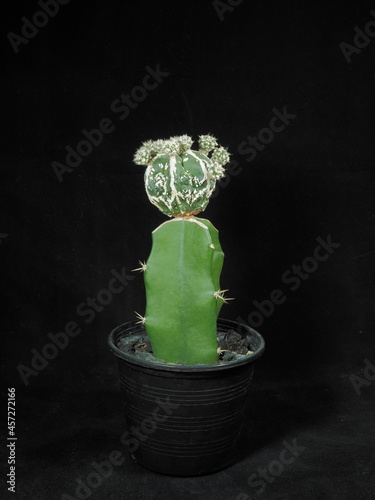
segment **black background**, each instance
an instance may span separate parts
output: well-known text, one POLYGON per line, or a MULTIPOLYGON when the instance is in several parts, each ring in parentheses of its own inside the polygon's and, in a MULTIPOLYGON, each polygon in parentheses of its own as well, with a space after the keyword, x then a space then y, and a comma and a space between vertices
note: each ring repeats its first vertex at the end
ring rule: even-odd
POLYGON ((90 497, 104 499, 224 498, 311 499, 375 499, 374 466, 374 385, 368 382, 356 392, 350 375, 362 376, 366 358, 375 363, 374 334, 375 176, 374 171, 375 91, 375 40, 346 60, 339 44, 353 42, 356 26, 363 29, 370 19, 371 2, 243 2, 219 16, 213 2, 80 2, 72 0, 15 54, 6 34, 21 34, 23 15, 30 19, 40 8, 36 2, 16 2, 3 12, 1 94, 2 121, 0 231, 0 255, 3 291, 3 350, 7 386, 17 388, 17 492, 12 498, 59 499, 64 492, 74 497, 78 478, 84 480, 92 470, 91 462, 105 460, 113 449, 121 449, 126 460, 90 497), (118 440, 124 429, 116 364, 107 346, 107 334, 117 325, 134 318, 134 310, 143 313, 145 304, 142 276, 137 274, 89 324, 76 313, 77 306, 107 287, 113 269, 128 273, 149 255, 152 230, 167 219, 147 200, 143 183, 144 168, 131 162, 135 151, 143 141, 187 133, 194 136, 211 133, 229 150, 241 173, 229 176, 203 214, 218 228, 226 258, 221 283, 235 299, 221 311, 227 319, 247 318, 254 309, 253 301, 267 300, 274 289, 282 289, 287 299, 257 328, 266 339, 266 352, 258 363, 237 464, 226 471, 207 477, 184 479, 165 477, 138 468, 118 440), (84 138, 81 131, 95 129, 103 118, 110 118, 116 128, 60 183, 50 163, 65 161, 65 146, 75 147, 84 138), (31 367, 32 349, 42 351, 50 333, 57 334, 72 320, 82 329, 46 368, 23 383, 18 368, 20 364, 31 367), (260 494, 247 483, 249 476, 279 456, 284 442, 296 438, 306 451, 260 494), (158 67, 169 75, 122 121, 111 109, 112 102, 141 83, 148 69, 158 67), (282 274, 314 254, 318 238, 328 239, 341 245, 293 292, 282 280, 282 274), (296 116, 250 163, 238 146, 270 123, 274 110, 285 108, 296 116))

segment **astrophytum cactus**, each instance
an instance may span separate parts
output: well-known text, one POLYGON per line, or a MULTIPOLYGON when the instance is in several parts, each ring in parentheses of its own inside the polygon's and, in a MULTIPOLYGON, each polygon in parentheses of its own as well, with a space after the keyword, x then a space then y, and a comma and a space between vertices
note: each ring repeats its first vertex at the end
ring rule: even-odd
POLYGON ((216 363, 218 357, 217 329, 216 324, 221 305, 228 300, 219 286, 224 255, 219 242, 218 232, 208 220, 195 217, 199 212, 205 209, 218 179, 224 176, 224 165, 229 161, 229 154, 225 148, 218 146, 216 139, 209 135, 199 137, 199 151, 192 150, 193 139, 184 135, 166 140, 146 141, 137 151, 134 158, 135 163, 147 166, 145 177, 146 192, 151 202, 172 219, 162 224, 152 232, 152 249, 148 260, 138 270, 143 271, 146 291, 146 311, 144 317, 139 315, 140 322, 144 324, 152 346, 154 356, 169 363, 179 363, 191 365, 216 363))
POLYGON ((199 136, 199 151, 191 150, 193 141, 191 137, 184 135, 166 140, 147 141, 138 149, 134 157, 135 163, 147 166, 145 174, 145 186, 149 200, 168 216, 178 216, 184 214, 193 215, 205 209, 215 188, 216 181, 225 175, 223 165, 229 161, 229 154, 225 148, 218 146, 216 139, 210 135, 199 136))

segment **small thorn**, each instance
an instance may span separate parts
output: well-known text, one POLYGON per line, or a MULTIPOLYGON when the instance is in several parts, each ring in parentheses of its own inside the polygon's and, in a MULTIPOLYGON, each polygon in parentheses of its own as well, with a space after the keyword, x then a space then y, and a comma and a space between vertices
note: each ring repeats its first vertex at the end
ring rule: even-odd
POLYGON ((218 299, 218 298, 222 300, 224 304, 227 304, 229 300, 236 300, 233 298, 225 297, 224 294, 227 291, 229 291, 229 289, 224 289, 226 290, 219 290, 214 292, 214 296, 218 299))
POLYGON ((224 352, 228 352, 230 350, 225 349, 221 349, 220 346, 217 350, 217 353, 220 354, 224 352))
POLYGON ((222 297, 224 304, 228 304, 228 301, 233 300, 235 300, 235 298, 226 297, 222 297))
POLYGON ((147 269, 147 265, 146 262, 139 261, 139 264, 142 266, 139 268, 133 269, 130 271, 138 271, 143 272, 147 269))
POLYGON ((247 351, 246 355, 250 355, 254 353, 254 351, 249 351, 251 350, 247 351))
POLYGON ((143 324, 141 325, 145 324, 146 320, 146 318, 141 315, 135 311, 134 311, 136 315, 136 317, 141 321, 139 321, 134 324, 143 324))

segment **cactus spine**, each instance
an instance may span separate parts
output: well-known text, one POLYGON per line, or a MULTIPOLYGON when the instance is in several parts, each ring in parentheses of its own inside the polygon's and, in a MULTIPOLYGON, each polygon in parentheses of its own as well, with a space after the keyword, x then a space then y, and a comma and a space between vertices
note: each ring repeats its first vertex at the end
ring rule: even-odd
POLYGON ((229 160, 229 155, 225 149, 217 145, 216 139, 211 136, 199 136, 199 151, 190 150, 193 140, 186 135, 162 141, 146 141, 137 152, 134 159, 136 163, 147 165, 145 176, 146 192, 151 202, 167 215, 174 218, 160 225, 152 234, 152 250, 147 261, 139 270, 143 271, 146 291, 146 310, 144 318, 140 317, 150 339, 155 357, 170 363, 180 363, 192 365, 200 363, 211 364, 218 360, 218 351, 216 321, 222 305, 227 300, 220 288, 220 277, 224 255, 221 248, 217 231, 210 221, 194 216, 206 207, 214 189, 216 180, 224 175, 223 165, 229 160))

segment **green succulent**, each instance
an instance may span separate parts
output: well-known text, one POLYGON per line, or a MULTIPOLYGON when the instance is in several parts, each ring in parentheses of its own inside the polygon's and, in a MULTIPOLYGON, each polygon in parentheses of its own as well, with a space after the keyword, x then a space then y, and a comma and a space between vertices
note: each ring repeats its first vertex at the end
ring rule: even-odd
POLYGON ((195 214, 205 209, 215 188, 216 181, 225 175, 224 165, 229 161, 229 152, 223 147, 218 145, 216 138, 210 135, 199 136, 198 144, 199 150, 192 149, 193 139, 187 135, 181 135, 164 140, 146 141, 136 152, 133 159, 136 164, 147 166, 145 174, 145 188, 149 199, 160 211, 169 216, 178 216, 186 214, 195 214))

